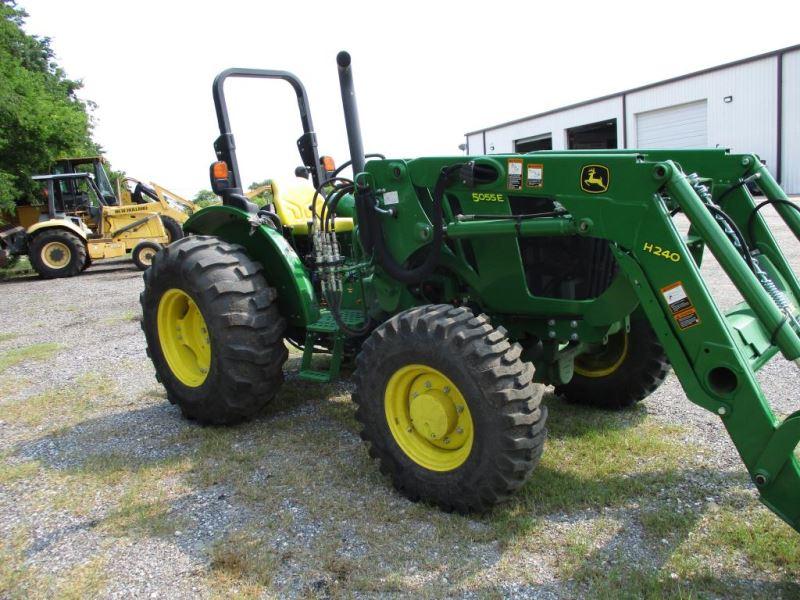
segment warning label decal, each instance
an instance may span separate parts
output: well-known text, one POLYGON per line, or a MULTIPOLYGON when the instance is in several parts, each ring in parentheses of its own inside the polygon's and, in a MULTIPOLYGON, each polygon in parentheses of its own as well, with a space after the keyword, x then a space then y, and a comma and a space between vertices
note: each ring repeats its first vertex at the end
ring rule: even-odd
POLYGON ((666 302, 678 325, 682 329, 686 329, 700 323, 700 320, 695 309, 683 287, 682 282, 678 281, 661 289, 662 294, 666 302))
POLYGON ((678 325, 682 330, 691 327, 700 323, 700 321, 694 308, 692 308, 675 315, 678 325))
POLYGON ((507 169, 508 173, 508 177, 507 186, 509 190, 522 190, 523 160, 521 159, 508 159, 508 165, 507 169))
POLYGON ((526 186, 530 188, 539 188, 543 186, 543 164, 528 164, 527 167, 526 186))
POLYGON ((675 314, 683 310, 692 306, 684 289, 680 281, 666 287, 661 290, 664 297, 673 314, 675 314))

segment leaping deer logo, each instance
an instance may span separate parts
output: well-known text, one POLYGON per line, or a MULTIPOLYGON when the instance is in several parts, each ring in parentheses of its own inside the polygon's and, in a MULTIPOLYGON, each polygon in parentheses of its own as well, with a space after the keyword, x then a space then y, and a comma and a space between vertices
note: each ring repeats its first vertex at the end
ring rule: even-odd
POLYGON ((600 165, 588 165, 582 168, 581 177, 581 187, 585 192, 592 193, 600 193, 605 192, 608 188, 610 175, 607 167, 600 165))

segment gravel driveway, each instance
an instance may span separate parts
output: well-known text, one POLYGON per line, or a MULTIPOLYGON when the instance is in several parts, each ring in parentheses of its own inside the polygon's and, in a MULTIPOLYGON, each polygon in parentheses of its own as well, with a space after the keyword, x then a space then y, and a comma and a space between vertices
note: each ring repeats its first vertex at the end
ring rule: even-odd
MULTIPOLYGON (((286 386, 267 416, 233 429, 202 428, 188 422, 166 400, 145 353, 138 300, 143 278, 130 262, 108 260, 75 279, 43 281, 32 276, 0 283, 2 315, 0 389, 0 596, 202 597, 223 596, 421 596, 555 598, 583 595, 671 595, 800 597, 796 535, 758 504, 739 459, 716 417, 689 403, 674 375, 638 409, 619 415, 566 406, 547 393, 553 428, 544 463, 515 503, 483 518, 465 518, 407 502, 381 477, 358 438, 347 381, 324 387, 294 379, 298 356, 291 356, 286 386), (618 453, 619 460, 598 470, 572 457, 601 448, 618 453), (540 490, 564 486, 565 496, 540 490)), ((777 357, 758 374, 775 410, 785 414, 797 408, 796 368, 777 357)), ((711 261, 703 269, 723 308, 737 302, 728 281, 711 261)), ((777 229, 783 247, 800 273, 800 247, 783 227, 777 229)))

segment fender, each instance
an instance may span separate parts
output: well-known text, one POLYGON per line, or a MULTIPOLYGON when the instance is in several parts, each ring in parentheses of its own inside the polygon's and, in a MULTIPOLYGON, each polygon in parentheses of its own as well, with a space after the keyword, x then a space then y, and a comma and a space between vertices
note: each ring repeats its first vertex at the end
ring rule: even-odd
POLYGON ((27 235, 30 236, 39 231, 46 229, 56 228, 61 229, 66 229, 75 234, 85 243, 87 239, 87 234, 71 220, 65 219, 50 219, 50 220, 39 222, 32 225, 26 231, 27 235))
POLYGON ((187 233, 216 236, 228 242, 244 246, 248 254, 263 266, 269 284, 278 290, 278 304, 282 315, 292 326, 305 327, 319 320, 320 315, 319 306, 308 272, 298 256, 282 235, 270 227, 262 225, 254 227, 250 221, 251 215, 244 211, 230 206, 219 205, 207 207, 197 212, 187 220, 183 227, 187 233))

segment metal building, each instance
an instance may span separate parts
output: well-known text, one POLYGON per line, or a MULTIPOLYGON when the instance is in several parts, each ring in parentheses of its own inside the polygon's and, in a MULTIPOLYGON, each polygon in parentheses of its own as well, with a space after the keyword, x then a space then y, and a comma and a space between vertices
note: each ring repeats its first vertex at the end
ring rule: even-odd
POLYGON ((518 152, 546 149, 727 147, 736 152, 755 152, 760 156, 789 193, 800 194, 800 44, 775 51, 511 121, 466 134, 467 155, 518 152))

